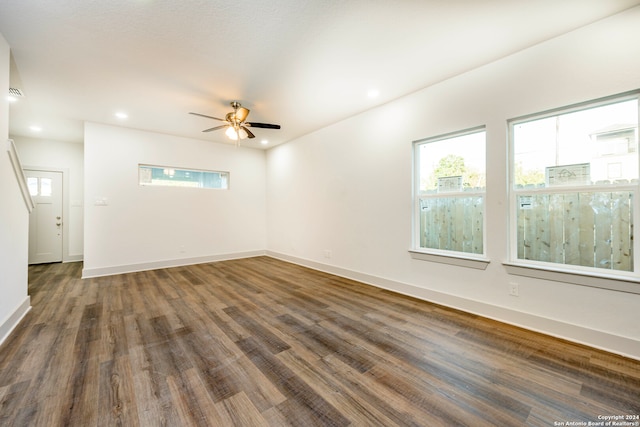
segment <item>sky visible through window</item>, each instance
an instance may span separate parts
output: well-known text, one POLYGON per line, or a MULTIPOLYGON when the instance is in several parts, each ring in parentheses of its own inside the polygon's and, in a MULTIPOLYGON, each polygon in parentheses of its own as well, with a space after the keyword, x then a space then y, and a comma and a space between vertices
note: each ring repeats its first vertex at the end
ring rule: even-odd
POLYGON ((485 140, 485 131, 482 131, 421 144, 419 152, 420 172, 420 191, 427 191, 435 189, 437 185, 437 178, 460 175, 464 177, 464 186, 468 188, 483 188, 485 184, 485 161, 486 157, 485 140))
POLYGON ((637 131, 629 130, 638 126, 638 101, 634 99, 603 106, 516 124, 513 126, 514 148, 514 163, 516 170, 516 184, 531 184, 544 179, 545 167, 587 163, 591 164, 591 176, 606 179, 612 170, 618 171, 621 178, 628 180, 638 178, 637 155, 637 131), (627 133, 622 135, 630 141, 628 147, 622 152, 608 153, 602 147, 606 139, 598 136, 627 128, 627 133), (614 160, 613 155, 624 156, 631 153, 627 167, 622 163, 625 159, 614 160), (607 161, 598 161, 594 159, 609 156, 607 161))

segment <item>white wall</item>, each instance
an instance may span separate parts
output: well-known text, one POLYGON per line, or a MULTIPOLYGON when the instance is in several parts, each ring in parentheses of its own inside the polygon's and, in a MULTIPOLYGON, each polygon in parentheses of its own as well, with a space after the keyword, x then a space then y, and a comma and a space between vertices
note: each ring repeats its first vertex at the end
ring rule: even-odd
MULTIPOLYGON (((8 136, 9 109, 7 96, 0 96, 0 270, 0 344, 30 308, 27 280, 28 238, 28 211, 24 202, 6 149, 8 136)), ((9 46, 5 39, 0 34, 0 94, 7 94, 9 89, 10 51, 9 46)))
POLYGON ((81 261, 83 256, 83 195, 84 165, 83 144, 48 140, 16 136, 12 136, 20 156, 24 169, 31 169, 53 171, 62 171, 64 179, 63 190, 63 262, 81 261))
POLYGON ((223 259, 264 253, 266 245, 266 170, 266 159, 263 151, 209 142, 85 122, 85 200, 84 277, 223 259), (138 163, 230 172, 230 190, 138 186, 138 163), (94 201, 104 198, 108 206, 97 206, 94 201))
POLYGON ((316 268, 351 277, 394 290, 634 357, 640 359, 640 295, 509 275, 502 263, 507 260, 507 159, 506 119, 640 88, 640 6, 626 12, 546 42, 303 137, 295 141, 269 150, 267 156, 267 218, 269 254, 316 268), (412 259, 407 251, 411 248, 412 182, 412 141, 472 127, 487 125, 487 255, 491 262, 485 271, 412 259), (520 283, 520 297, 508 296, 508 281, 520 283), (331 258, 325 257, 325 250, 331 250, 331 258))

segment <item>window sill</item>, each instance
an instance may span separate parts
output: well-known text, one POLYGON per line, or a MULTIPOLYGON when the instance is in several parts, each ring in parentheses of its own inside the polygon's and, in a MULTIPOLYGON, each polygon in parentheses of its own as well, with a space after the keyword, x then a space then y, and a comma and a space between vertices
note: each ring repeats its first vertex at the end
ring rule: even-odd
POLYGON ((472 257, 468 256, 453 254, 443 254, 413 250, 408 250, 413 259, 440 263, 483 270, 485 270, 490 262, 490 259, 472 257))
POLYGON ((640 278, 593 273, 576 270, 564 269, 555 269, 552 267, 520 264, 509 262, 502 262, 509 274, 534 278, 568 283, 629 293, 640 294, 640 278))

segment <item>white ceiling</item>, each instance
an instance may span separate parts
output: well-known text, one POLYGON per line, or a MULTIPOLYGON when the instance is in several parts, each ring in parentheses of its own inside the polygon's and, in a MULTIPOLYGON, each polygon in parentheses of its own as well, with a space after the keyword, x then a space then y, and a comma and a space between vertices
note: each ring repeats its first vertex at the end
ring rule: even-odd
POLYGON ((98 122, 229 144, 222 131, 201 133, 219 122, 186 114, 191 111, 222 118, 230 110, 229 101, 237 100, 251 110, 249 121, 281 124, 282 130, 254 129, 257 138, 242 145, 258 147, 261 139, 269 139, 268 147, 283 143, 353 115, 639 4, 640 0, 240 0, 234 2, 218 0, 10 0, 0 0, 0 32, 11 46, 13 63, 11 85, 22 90, 26 96, 10 106, 10 134, 77 142, 83 140, 83 121, 98 122), (366 95, 374 87, 381 94, 373 100, 366 95), (121 121, 113 115, 124 110, 130 117, 121 121), (35 135, 29 126, 40 125, 43 130, 35 135))

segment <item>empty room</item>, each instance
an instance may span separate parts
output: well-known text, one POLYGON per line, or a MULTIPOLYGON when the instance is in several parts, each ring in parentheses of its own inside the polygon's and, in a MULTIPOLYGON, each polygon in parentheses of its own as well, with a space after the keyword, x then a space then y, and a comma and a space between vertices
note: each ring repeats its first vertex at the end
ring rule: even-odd
POLYGON ((640 0, 315 1, 126 0, 90 1, 2 0, 0 8, 0 192, 0 426, 640 426, 640 258, 640 240, 633 236, 639 221, 640 0))

